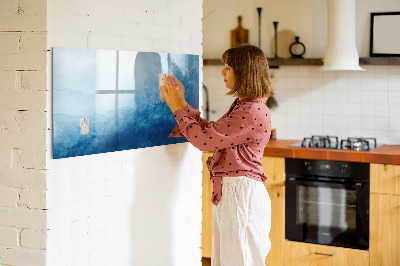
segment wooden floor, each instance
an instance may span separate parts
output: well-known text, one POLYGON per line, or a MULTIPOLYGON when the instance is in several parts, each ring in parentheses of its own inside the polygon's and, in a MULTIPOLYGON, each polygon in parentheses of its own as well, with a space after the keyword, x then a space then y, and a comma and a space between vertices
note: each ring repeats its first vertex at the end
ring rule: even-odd
POLYGON ((202 266, 211 266, 211 259, 209 258, 204 258, 203 256, 202 261, 202 266))

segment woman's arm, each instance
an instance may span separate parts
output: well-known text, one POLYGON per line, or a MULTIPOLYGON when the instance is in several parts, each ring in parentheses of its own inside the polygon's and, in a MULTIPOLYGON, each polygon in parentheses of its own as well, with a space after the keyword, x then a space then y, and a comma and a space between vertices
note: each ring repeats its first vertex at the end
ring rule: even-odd
MULTIPOLYGON (((200 117, 200 111, 193 108, 186 102, 185 97, 185 89, 183 85, 179 80, 174 77, 168 76, 164 87, 160 87, 163 93, 167 103, 173 114, 177 109, 183 109, 188 115, 194 119, 203 127, 210 125, 208 121, 200 117)), ((184 137, 180 134, 178 126, 176 126, 169 137, 184 137)))

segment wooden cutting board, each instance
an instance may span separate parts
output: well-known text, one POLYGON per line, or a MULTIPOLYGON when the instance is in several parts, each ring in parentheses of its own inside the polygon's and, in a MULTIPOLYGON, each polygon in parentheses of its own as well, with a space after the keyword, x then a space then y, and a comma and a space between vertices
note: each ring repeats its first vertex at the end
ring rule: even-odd
POLYGON ((249 37, 249 31, 241 26, 242 17, 240 16, 238 16, 238 26, 236 29, 232 30, 231 31, 231 48, 235 47, 239 44, 241 44, 248 43, 249 37))

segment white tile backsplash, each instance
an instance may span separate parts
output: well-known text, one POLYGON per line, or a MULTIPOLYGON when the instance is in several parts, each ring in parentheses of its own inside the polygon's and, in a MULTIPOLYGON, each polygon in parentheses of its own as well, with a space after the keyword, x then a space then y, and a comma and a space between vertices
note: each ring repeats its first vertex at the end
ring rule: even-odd
MULTIPOLYGON (((376 137, 379 143, 392 144, 400 144, 400 66, 382 65, 362 65, 367 71, 320 71, 318 66, 282 66, 278 69, 270 70, 273 75, 273 87, 278 104, 278 108, 272 110, 272 119, 273 127, 277 129, 277 137, 283 139, 299 139, 312 135, 336 135, 340 138, 355 137, 376 137)), ((226 91, 221 84, 216 84, 212 74, 204 66, 204 83, 210 87, 218 87, 217 90, 226 91)), ((225 96, 216 101, 211 98, 211 105, 229 106, 233 99, 225 96)), ((215 116, 220 117, 226 109, 217 112, 215 116)))

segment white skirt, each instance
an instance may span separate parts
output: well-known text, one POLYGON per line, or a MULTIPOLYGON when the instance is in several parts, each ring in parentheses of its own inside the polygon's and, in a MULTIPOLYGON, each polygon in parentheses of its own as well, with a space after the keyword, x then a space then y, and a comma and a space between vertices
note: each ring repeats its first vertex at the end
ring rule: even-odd
POLYGON ((238 177, 222 177, 222 195, 221 200, 217 206, 213 205, 212 216, 213 229, 212 246, 212 266, 260 266, 265 265, 265 259, 271 247, 269 235, 271 224, 271 202, 267 191, 263 183, 244 176, 238 177))

